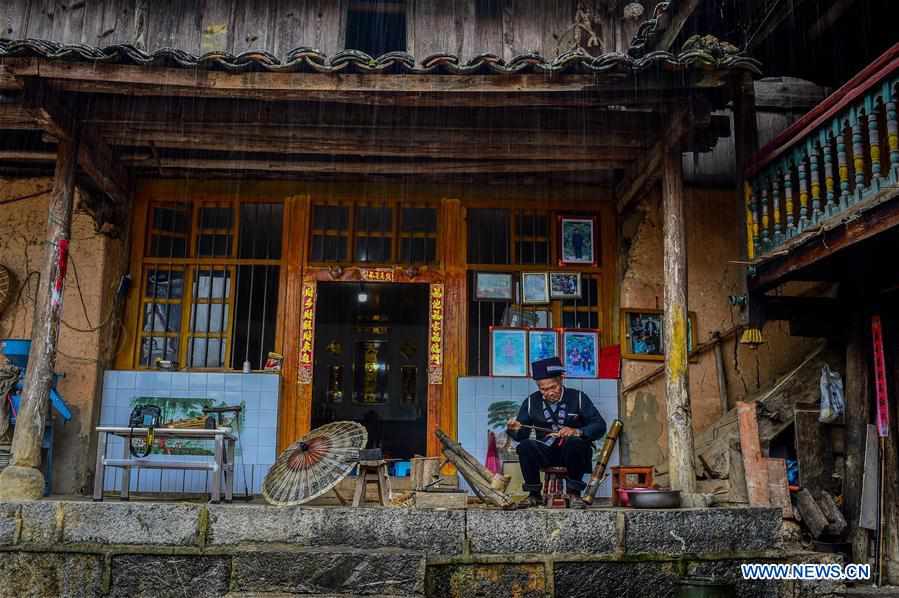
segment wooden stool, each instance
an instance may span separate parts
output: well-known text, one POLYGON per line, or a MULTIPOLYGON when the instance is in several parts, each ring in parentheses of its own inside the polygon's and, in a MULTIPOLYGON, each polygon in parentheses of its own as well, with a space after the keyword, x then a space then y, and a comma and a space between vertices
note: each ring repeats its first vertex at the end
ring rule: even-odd
POLYGON ((389 461, 383 459, 374 461, 359 461, 359 469, 352 506, 359 507, 365 502, 366 488, 369 483, 376 483, 378 487, 378 495, 379 501, 382 506, 387 506, 390 499, 390 491, 387 465, 389 461))
POLYGON ((612 474, 612 498, 614 506, 620 506, 619 488, 652 487, 653 483, 653 467, 649 466, 617 466, 611 468, 612 474))
POLYGON ((544 475, 544 481, 543 492, 545 505, 549 508, 568 508, 568 499, 563 490, 564 480, 567 476, 567 469, 564 467, 554 467, 545 467, 541 469, 544 475))

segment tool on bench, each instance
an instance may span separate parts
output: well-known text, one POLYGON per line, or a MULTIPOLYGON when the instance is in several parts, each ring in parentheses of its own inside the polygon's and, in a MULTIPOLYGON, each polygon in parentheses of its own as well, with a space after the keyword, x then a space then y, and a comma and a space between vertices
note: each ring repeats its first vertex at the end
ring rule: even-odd
MULTIPOLYGON (((242 452, 242 443, 240 437, 240 416, 243 410, 243 406, 237 405, 235 406, 203 407, 202 412, 207 415, 206 426, 207 429, 214 429, 225 426, 224 414, 233 413, 231 420, 237 440, 235 443, 238 456, 240 459, 244 475, 243 475, 245 495, 246 500, 252 499, 247 480, 246 469, 242 452)), ((237 464, 233 463, 230 465, 234 466, 237 464)), ((236 467, 234 471, 236 474, 236 467)))

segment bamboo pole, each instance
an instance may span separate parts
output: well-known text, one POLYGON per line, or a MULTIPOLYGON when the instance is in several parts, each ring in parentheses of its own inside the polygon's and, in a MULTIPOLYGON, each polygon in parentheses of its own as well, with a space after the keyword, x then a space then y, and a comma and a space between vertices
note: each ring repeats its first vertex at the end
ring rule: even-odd
POLYGON ((74 198, 75 174, 79 143, 77 133, 69 139, 61 139, 58 146, 53 188, 49 203, 47 242, 39 292, 33 315, 31 335, 32 341, 22 400, 13 437, 11 465, 0 473, 0 498, 30 500, 42 498, 44 490, 44 477, 39 468, 41 464, 41 446, 48 413, 49 395, 52 386, 63 301, 64 285, 67 267, 74 198))
POLYGON ((684 493, 695 493, 696 485, 693 460, 694 442, 688 380, 688 352, 686 242, 684 214, 684 197, 679 144, 673 139, 672 146, 665 151, 663 158, 663 183, 664 311, 664 336, 667 414, 668 420, 668 456, 671 487, 684 493))

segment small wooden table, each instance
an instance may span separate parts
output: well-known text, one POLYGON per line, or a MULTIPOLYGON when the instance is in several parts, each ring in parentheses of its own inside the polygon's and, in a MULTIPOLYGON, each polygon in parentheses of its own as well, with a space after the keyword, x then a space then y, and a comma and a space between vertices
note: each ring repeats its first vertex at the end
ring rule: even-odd
POLYGON ((237 438, 228 427, 220 427, 216 429, 174 428, 154 428, 155 438, 181 438, 210 440, 214 441, 214 460, 201 462, 158 460, 133 457, 130 452, 130 441, 132 437, 146 439, 148 432, 148 428, 137 428, 105 426, 95 428, 99 435, 93 497, 93 501, 102 501, 106 466, 123 468, 122 482, 120 498, 128 501, 130 488, 130 472, 132 468, 179 469, 209 470, 213 472, 211 494, 211 502, 216 503, 220 502, 222 482, 224 481, 225 502, 231 502, 233 496, 234 476, 234 454, 237 438), (107 443, 109 435, 121 436, 125 441, 121 458, 110 458, 106 456, 107 443))

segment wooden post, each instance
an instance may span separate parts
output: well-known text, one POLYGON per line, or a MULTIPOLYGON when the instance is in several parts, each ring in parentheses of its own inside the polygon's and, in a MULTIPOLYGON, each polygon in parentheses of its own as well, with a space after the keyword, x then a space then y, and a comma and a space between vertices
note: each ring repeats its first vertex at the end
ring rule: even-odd
POLYGON ((851 314, 847 338, 846 355, 846 384, 845 388, 846 410, 846 454, 844 488, 843 486, 845 514, 849 524, 849 539, 852 543, 854 562, 867 562, 868 554, 868 542, 867 531, 859 526, 862 491, 869 401, 866 333, 866 321, 862 312, 856 311, 851 314))
POLYGON ((671 487, 684 493, 695 493, 696 479, 693 460, 694 442, 688 380, 687 280, 684 205, 680 144, 675 141, 664 153, 662 161, 663 182, 664 290, 664 338, 668 435, 669 472, 671 487))
POLYGON ((73 137, 59 141, 52 194, 50 198, 45 259, 41 274, 41 284, 33 316, 31 335, 32 341, 23 395, 13 438, 11 465, 0 473, 0 497, 8 499, 32 500, 42 498, 44 490, 44 477, 39 468, 41 464, 41 446, 48 413, 49 395, 53 381, 69 247, 74 199, 75 173, 78 151, 78 132, 73 137))

